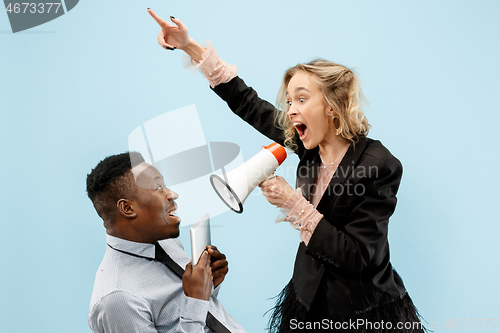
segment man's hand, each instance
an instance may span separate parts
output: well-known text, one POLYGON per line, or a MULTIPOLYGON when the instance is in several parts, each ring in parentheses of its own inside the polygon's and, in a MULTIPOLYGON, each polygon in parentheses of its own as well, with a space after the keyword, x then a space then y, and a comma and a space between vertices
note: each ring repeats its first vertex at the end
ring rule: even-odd
POLYGON ((209 300, 212 292, 213 280, 212 275, 211 262, 207 251, 203 251, 197 264, 193 267, 191 262, 187 264, 182 278, 182 282, 184 293, 189 297, 205 300, 209 300))
POLYGON ((213 279, 214 287, 217 287, 224 280, 226 275, 228 272, 228 262, 225 255, 218 251, 217 246, 207 245, 207 250, 211 257, 211 267, 213 279))

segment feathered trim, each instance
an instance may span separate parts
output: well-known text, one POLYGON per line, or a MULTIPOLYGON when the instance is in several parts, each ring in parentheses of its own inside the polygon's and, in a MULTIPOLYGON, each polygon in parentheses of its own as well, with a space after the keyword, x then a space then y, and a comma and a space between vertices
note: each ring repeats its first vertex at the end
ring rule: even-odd
POLYGON ((184 53, 182 60, 184 68, 192 72, 199 70, 208 81, 211 87, 213 88, 219 84, 228 82, 237 75, 237 68, 234 64, 229 64, 221 59, 219 57, 215 49, 209 40, 203 43, 208 46, 205 47, 205 52, 201 55, 202 59, 198 62, 197 62, 184 53))
MULTIPOLYGON (((197 62, 185 53, 182 56, 182 64, 184 68, 185 69, 193 73, 195 73, 206 61, 215 50, 213 46, 210 41, 204 41, 202 47, 204 47, 205 51, 202 55, 202 60, 199 61, 201 62, 197 62)), ((218 57, 217 54, 216 57, 218 57)))
POLYGON ((296 296, 295 289, 291 280, 280 293, 276 297, 276 305, 268 311, 272 311, 269 322, 268 329, 270 333, 322 332, 389 333, 399 332, 414 333, 432 332, 422 323, 420 314, 407 293, 396 299, 391 300, 362 312, 350 314, 329 314, 326 306, 313 303, 309 312, 302 304, 296 296), (362 321, 363 325, 353 325, 347 326, 347 323, 358 323, 362 321), (298 323, 303 323, 304 329, 301 330, 298 323), (398 323, 402 323, 403 327, 398 329, 398 323), (315 327, 311 325, 316 325, 313 323, 320 323, 315 327), (307 323, 311 323, 308 329, 307 323))

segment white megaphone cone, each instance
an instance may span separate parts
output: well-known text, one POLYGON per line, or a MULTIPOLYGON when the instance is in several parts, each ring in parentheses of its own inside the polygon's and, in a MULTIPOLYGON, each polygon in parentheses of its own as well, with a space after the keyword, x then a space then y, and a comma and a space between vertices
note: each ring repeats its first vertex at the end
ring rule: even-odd
POLYGON ((243 209, 243 204, 249 194, 262 182, 269 178, 272 178, 277 167, 286 159, 287 155, 285 150, 279 143, 273 143, 266 147, 264 146, 262 151, 240 166, 229 173, 224 173, 222 178, 217 175, 210 175, 211 184, 218 195, 229 208, 237 213, 242 213, 243 209))

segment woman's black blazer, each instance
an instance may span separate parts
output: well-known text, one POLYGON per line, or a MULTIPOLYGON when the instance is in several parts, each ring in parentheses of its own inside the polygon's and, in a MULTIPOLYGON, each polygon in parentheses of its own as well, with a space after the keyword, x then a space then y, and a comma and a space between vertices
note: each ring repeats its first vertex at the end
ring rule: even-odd
MULTIPOLYGON (((320 295, 326 301, 331 313, 351 313, 366 310, 374 305, 404 296, 406 291, 389 260, 388 227, 389 217, 393 214, 396 204, 396 195, 402 175, 402 164, 380 142, 362 136, 355 144, 351 144, 317 207, 318 211, 324 216, 317 226, 307 246, 301 241, 297 254, 292 280, 298 297, 308 310, 319 290, 327 295, 320 295)), ((226 102, 232 111, 267 137, 283 145, 285 140, 282 131, 274 126, 274 106, 268 102, 259 98, 255 90, 247 86, 241 78, 235 77, 230 82, 216 86, 213 90, 226 102)), ((320 163, 318 148, 307 150, 303 147, 302 142, 298 139, 296 152, 300 159, 297 171, 297 188, 301 188, 305 198, 309 200, 320 163)))

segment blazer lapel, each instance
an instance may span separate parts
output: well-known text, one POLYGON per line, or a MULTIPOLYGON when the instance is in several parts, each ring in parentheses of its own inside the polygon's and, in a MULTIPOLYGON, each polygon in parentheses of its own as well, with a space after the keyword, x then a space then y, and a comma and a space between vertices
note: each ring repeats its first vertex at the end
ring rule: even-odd
POLYGON ((319 212, 323 212, 332 206, 338 195, 344 192, 343 186, 346 180, 351 174, 357 164, 357 162, 367 145, 367 141, 366 137, 361 137, 355 145, 351 144, 338 167, 325 191, 329 195, 323 195, 323 196, 318 204, 317 209, 319 212))
POLYGON ((296 188, 301 188, 303 196, 309 201, 310 199, 312 187, 314 185, 316 177, 318 173, 321 161, 318 152, 320 148, 315 148, 305 152, 304 156, 300 160, 297 171, 296 188))

